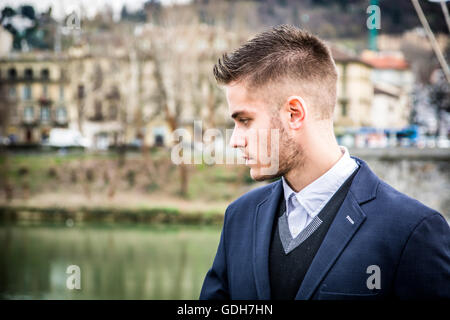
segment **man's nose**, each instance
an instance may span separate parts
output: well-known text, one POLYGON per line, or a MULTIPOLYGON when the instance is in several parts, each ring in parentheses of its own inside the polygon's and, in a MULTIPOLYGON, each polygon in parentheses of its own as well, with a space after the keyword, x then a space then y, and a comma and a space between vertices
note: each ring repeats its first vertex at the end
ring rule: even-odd
POLYGON ((230 143, 229 143, 232 148, 241 148, 245 147, 245 138, 241 133, 240 135, 239 130, 236 130, 236 127, 233 131, 233 133, 230 139, 230 143))

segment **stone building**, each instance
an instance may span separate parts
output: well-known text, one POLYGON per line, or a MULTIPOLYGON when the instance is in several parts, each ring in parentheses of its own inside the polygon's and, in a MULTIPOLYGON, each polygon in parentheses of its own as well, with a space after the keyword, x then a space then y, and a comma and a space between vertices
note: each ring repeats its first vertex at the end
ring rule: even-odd
POLYGON ((0 80, 4 86, 8 109, 9 120, 7 124, 5 135, 10 138, 11 142, 32 144, 36 144, 46 140, 52 127, 68 128, 69 120, 73 112, 74 105, 71 96, 70 82, 67 76, 67 59, 63 57, 55 57, 51 55, 19 54, 0 59, 0 80))
POLYGON ((6 133, 11 142, 21 144, 38 144, 46 141, 50 128, 59 127, 77 130, 91 142, 93 147, 103 149, 116 144, 147 145, 166 145, 171 143, 171 132, 178 127, 185 127, 192 131, 194 120, 204 119, 204 128, 227 125, 228 117, 224 94, 212 78, 212 67, 221 52, 225 51, 232 41, 238 42, 239 38, 230 36, 226 31, 203 25, 195 25, 187 27, 165 28, 149 25, 135 29, 132 38, 113 34, 101 34, 60 54, 49 52, 12 53, 0 60, 0 79, 7 87, 10 116, 6 133))
POLYGON ((411 97, 414 81, 414 77, 409 65, 401 52, 395 51, 378 52, 364 51, 361 57, 364 61, 372 66, 372 70, 371 79, 374 86, 374 98, 372 108, 372 126, 378 128, 401 129, 408 125, 412 106, 411 97))
POLYGON ((335 61, 338 72, 337 97, 337 104, 335 110, 335 127, 339 130, 344 127, 363 127, 373 125, 370 117, 374 92, 374 87, 371 78, 372 66, 353 55, 335 46, 331 46, 332 55, 335 61))

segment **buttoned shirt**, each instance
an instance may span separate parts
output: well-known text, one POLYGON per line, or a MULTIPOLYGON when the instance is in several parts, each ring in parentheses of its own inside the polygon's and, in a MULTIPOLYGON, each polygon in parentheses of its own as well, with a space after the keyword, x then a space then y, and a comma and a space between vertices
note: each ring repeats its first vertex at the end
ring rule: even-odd
POLYGON ((284 177, 282 177, 284 196, 286 203, 286 212, 288 219, 289 230, 293 238, 296 238, 301 231, 316 217, 336 192, 353 172, 358 168, 358 164, 354 159, 350 157, 349 153, 346 147, 340 146, 341 150, 343 154, 336 164, 321 176, 317 179, 298 192, 296 192, 289 186, 284 177))

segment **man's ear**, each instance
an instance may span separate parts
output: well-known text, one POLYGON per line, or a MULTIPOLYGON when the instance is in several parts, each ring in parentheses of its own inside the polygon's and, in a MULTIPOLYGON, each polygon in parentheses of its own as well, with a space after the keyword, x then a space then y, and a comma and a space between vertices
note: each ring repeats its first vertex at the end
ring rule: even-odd
POLYGON ((293 129, 298 129, 301 127, 305 120, 307 116, 307 107, 304 100, 299 96, 290 96, 287 100, 286 104, 287 108, 287 112, 290 114, 290 118, 288 123, 290 128, 293 129))

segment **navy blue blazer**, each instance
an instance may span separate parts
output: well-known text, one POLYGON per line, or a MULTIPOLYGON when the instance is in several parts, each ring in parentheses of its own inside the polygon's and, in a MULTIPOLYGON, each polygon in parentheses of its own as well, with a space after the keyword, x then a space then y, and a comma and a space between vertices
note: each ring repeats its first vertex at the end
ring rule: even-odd
MULTIPOLYGON (((378 178, 361 159, 353 157, 361 166, 353 180, 349 191, 312 262, 296 295, 296 299, 419 299, 450 298, 450 228, 443 216, 419 202, 399 192, 378 178), (375 276, 380 280, 374 289, 375 276)), ((207 273, 201 290, 200 299, 271 299, 269 275, 269 249, 274 218, 280 198, 283 194, 282 180, 272 183, 249 192, 230 204, 226 211, 219 246, 212 266, 207 273)))

